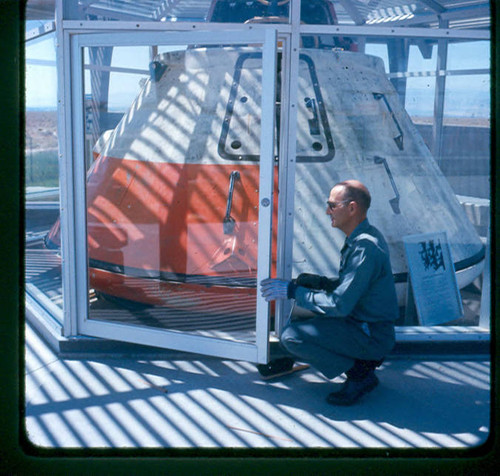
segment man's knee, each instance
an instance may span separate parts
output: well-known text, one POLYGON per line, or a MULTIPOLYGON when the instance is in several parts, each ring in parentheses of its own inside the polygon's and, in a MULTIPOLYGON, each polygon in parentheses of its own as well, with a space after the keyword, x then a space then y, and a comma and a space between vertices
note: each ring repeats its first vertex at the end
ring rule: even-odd
POLYGON ((292 353, 303 344, 303 340, 302 340, 297 332, 291 324, 285 327, 281 335, 280 340, 282 346, 288 351, 292 353))

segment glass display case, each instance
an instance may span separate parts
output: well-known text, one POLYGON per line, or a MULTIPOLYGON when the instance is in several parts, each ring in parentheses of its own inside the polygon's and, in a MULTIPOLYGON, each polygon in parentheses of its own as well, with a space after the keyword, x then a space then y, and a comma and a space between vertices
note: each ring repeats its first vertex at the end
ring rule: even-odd
POLYGON ((31 20, 26 23, 26 34, 28 39, 25 50, 25 151, 24 177, 25 191, 25 273, 26 293, 33 299, 32 304, 60 325, 63 325, 63 294, 61 260, 60 254, 47 249, 44 242, 47 231, 58 218, 60 208, 59 185, 58 121, 57 104, 56 35, 54 26, 50 20, 31 20))
POLYGON ((335 277, 343 236, 328 223, 324 203, 333 184, 347 178, 361 179, 374 197, 369 217, 388 239, 400 306, 399 335, 440 332, 421 328, 418 317, 408 309, 409 271, 403 244, 405 235, 447 231, 464 310, 463 318, 441 323, 459 339, 466 333, 488 339, 489 329, 480 306, 489 223, 490 63, 489 9, 487 1, 459 9, 451 1, 440 2, 443 10, 433 11, 433 2, 416 2, 408 7, 395 0, 378 2, 325 0, 303 1, 288 0, 124 1, 57 1, 56 28, 27 35, 26 266, 27 297, 35 311, 40 308, 57 319, 65 336, 87 335, 263 362, 267 360, 269 339, 277 335, 290 311, 290 303, 268 306, 256 291, 259 279, 272 275, 289 279, 304 271, 335 277))

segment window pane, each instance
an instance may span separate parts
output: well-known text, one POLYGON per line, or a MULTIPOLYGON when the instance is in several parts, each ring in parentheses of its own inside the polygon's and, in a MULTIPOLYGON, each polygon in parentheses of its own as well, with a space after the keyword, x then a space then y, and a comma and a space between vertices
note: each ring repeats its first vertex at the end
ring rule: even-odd
POLYGON ((214 1, 206 0, 193 2, 188 0, 183 0, 171 2, 138 2, 134 0, 113 0, 105 2, 91 1, 82 2, 77 0, 68 0, 64 3, 65 19, 92 20, 132 21, 191 22, 240 23, 288 23, 290 1, 286 0, 273 1, 263 0, 240 1, 228 0, 218 0, 214 1))
POLYGON ((490 115, 490 76, 484 75, 450 76, 446 78, 445 110, 444 114, 448 117, 460 117, 489 119, 490 115))
POLYGON ((448 56, 447 61, 449 70, 453 70, 490 68, 490 41, 476 41, 474 42, 466 42, 450 43, 448 50, 448 56))
MULTIPOLYGON (((334 226, 325 212, 325 204, 331 188, 337 183, 349 179, 358 179, 366 185, 372 194, 372 204, 368 213, 369 221, 382 231, 389 245, 401 314, 398 325, 414 325, 418 323, 406 309, 408 266, 402 243, 405 236, 446 230, 464 302, 468 301, 467 311, 463 318, 446 324, 478 325, 480 291, 471 283, 480 274, 484 249, 476 228, 456 198, 456 193, 431 154, 435 95, 435 58, 424 59, 418 46, 411 47, 409 66, 415 73, 424 72, 421 77, 406 77, 403 61, 387 54, 387 49, 373 43, 368 49, 372 55, 356 52, 356 42, 346 51, 325 49, 319 46, 318 39, 309 34, 302 39, 301 57, 309 57, 314 67, 317 86, 324 101, 326 117, 336 152, 332 161, 324 163, 301 163, 297 160, 295 181, 293 255, 292 278, 301 273, 311 273, 336 278, 339 271, 340 252, 346 236, 334 226), (403 107, 400 91, 405 93, 408 112, 403 107), (425 146, 424 135, 430 147, 425 146)), ((315 118, 309 108, 297 114, 297 141, 299 154, 301 141, 311 132, 311 121, 315 118)), ((477 155, 478 149, 465 136, 461 128, 463 153, 477 155)), ((307 83, 299 70, 299 107, 302 96, 308 96, 307 83)), ((446 147, 452 147, 457 138, 449 135, 450 129, 445 124, 444 135, 446 147)), ((453 162, 446 163, 450 168, 463 162, 454 147, 453 162)), ((480 142, 483 137, 468 129, 468 133, 480 142)), ((476 164, 485 165, 480 157, 476 164)))
POLYGON ((407 78, 407 87, 405 101, 406 110, 414 121, 420 122, 426 118, 427 122, 433 122, 435 97, 435 77, 431 76, 427 77, 407 78))
MULTIPOLYGON (((26 248, 25 260, 26 268, 26 288, 28 295, 36 300, 56 319, 62 324, 62 281, 60 256, 57 244, 48 247, 47 235, 54 225, 59 228, 59 174, 57 120, 57 79, 55 55, 55 34, 50 34, 26 43, 25 96, 26 119, 25 126, 25 191, 26 195, 25 224, 26 248)), ((28 29, 33 28, 31 22, 28 29)))
POLYGON ((257 240, 258 221, 259 166, 261 113, 262 51, 258 45, 246 47, 188 47, 180 44, 178 48, 160 48, 146 77, 115 70, 111 58, 117 57, 130 58, 127 69, 140 69, 149 52, 144 50, 137 62, 128 47, 86 49, 86 123, 90 123, 86 138, 88 167, 87 190, 87 222, 89 259, 90 319, 118 322, 248 342, 255 342, 257 240), (107 88, 116 108, 125 108, 127 113, 114 115, 103 95, 107 88), (130 100, 134 88, 139 88, 135 98, 130 100))

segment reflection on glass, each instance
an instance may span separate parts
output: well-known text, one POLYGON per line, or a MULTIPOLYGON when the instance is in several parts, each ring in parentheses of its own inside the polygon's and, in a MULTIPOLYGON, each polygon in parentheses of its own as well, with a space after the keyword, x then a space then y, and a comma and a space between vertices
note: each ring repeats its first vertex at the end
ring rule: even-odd
MULTIPOLYGON (((117 0, 105 1, 89 1, 67 0, 64 4, 65 19, 92 20, 142 21, 183 22, 251 23, 288 23, 290 0, 216 0, 160 2, 155 1, 143 2, 117 0)), ((310 0, 313 4, 317 4, 319 0, 310 0)))
POLYGON ((437 63, 437 48, 436 44, 422 40, 418 44, 410 45, 408 52, 408 71, 418 73, 424 75, 429 75, 430 72, 435 72, 437 63))
MULTIPOLYGON (((459 285, 467 297, 473 281, 481 273, 484 256, 484 247, 475 228, 456 199, 454 191, 432 157, 419 132, 402 106, 399 95, 387 77, 383 62, 380 58, 360 53, 354 44, 350 51, 302 47, 300 57, 309 58, 310 68, 299 68, 299 105, 303 97, 311 98, 311 80, 307 73, 308 69, 315 72, 313 83, 324 104, 325 123, 331 132, 334 155, 332 159, 325 162, 297 160, 295 183, 295 212, 293 247, 293 277, 304 272, 334 277, 338 274, 339 256, 345 237, 339 230, 331 227, 331 222, 324 213, 324 204, 333 185, 345 179, 357 179, 366 184, 372 195, 372 205, 368 215, 371 222, 381 230, 388 241, 401 311, 400 325, 419 324, 408 317, 405 309, 408 275, 408 268, 402 244, 405 235, 446 230, 450 243, 459 285)), ((317 121, 309 102, 305 101, 306 106, 297 113, 297 143, 298 151, 318 133, 317 121)), ((452 324, 478 325, 479 311, 472 306, 464 316, 452 324)), ((477 302, 481 294, 476 293, 475 297, 477 302)), ((311 43, 319 43, 311 37, 311 43)))
POLYGON ((427 77, 408 78, 405 99, 405 106, 407 111, 411 116, 414 122, 418 124, 423 122, 432 124, 434 113, 435 91, 435 77, 429 76, 427 77))
POLYGON ((466 76, 451 76, 446 79, 447 89, 445 94, 444 109, 444 141, 442 157, 440 161, 440 167, 446 175, 458 195, 466 197, 468 215, 473 222, 481 236, 486 238, 489 221, 490 175, 491 136, 490 125, 490 75, 468 75, 466 76))
MULTIPOLYGON (((57 117, 57 80, 54 43, 56 35, 50 34, 43 37, 26 43, 25 98, 25 219, 25 267, 26 289, 29 296, 35 299, 55 318, 62 322, 62 281, 60 256, 57 249, 48 249, 44 243, 47 233, 58 219, 59 209, 59 179, 57 117)), ((37 22, 31 22, 28 29, 38 26, 37 22)))
POLYGON ((461 117, 465 118, 489 120, 490 114, 490 79, 489 75, 483 74, 481 75, 451 76, 446 79, 447 85, 447 91, 445 97, 445 110, 444 115, 447 117, 461 117))
POLYGON ((256 0, 244 1, 222 0, 214 0, 211 4, 207 17, 207 21, 214 22, 229 23, 287 23, 289 14, 289 0, 256 0))
POLYGON ((450 43, 448 47, 447 66, 449 70, 461 70, 465 68, 470 69, 490 69, 490 52, 491 50, 489 41, 461 41, 454 43, 450 43))
MULTIPOLYGON (((87 218, 90 300, 90 318, 254 342, 255 334, 259 172, 259 162, 244 156, 234 160, 225 159, 220 146, 225 124, 232 89, 237 87, 238 107, 233 108, 225 147, 260 154, 260 140, 262 61, 260 47, 200 47, 193 48, 181 47, 158 55, 150 65, 150 74, 128 111, 115 126, 109 130, 110 116, 102 92, 107 79, 98 68, 89 68, 96 73, 88 78, 86 101, 92 111, 92 130, 100 134, 93 146, 92 160, 87 179, 87 218), (252 57, 242 65, 240 59, 252 57)), ((89 60, 106 56, 90 53, 89 60)))

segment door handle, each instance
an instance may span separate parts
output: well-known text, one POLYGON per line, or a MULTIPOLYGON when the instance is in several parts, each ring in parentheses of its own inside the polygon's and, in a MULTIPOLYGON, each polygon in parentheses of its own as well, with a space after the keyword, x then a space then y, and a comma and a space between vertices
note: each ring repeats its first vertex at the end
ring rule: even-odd
POLYGON ((230 175, 230 179, 228 195, 226 209, 226 213, 223 220, 223 230, 224 234, 229 235, 234 233, 234 229, 236 223, 234 219, 231 215, 232 204, 233 198, 235 181, 240 179, 240 173, 237 171, 232 171, 230 175))
POLYGON ((311 135, 319 135, 320 131, 318 111, 315 99, 307 97, 304 99, 307 109, 311 111, 313 115, 313 119, 308 119, 309 129, 311 135))
POLYGON ((375 164, 383 164, 390 181, 395 194, 395 197, 389 200, 389 202, 395 214, 399 214, 401 213, 399 205, 400 195, 395 182, 393 176, 386 159, 375 155, 374 160, 375 164))
POLYGON ((399 150, 404 150, 404 135, 402 130, 389 103, 386 98, 385 94, 379 93, 373 93, 373 97, 377 100, 382 99, 386 106, 397 129, 399 133, 397 136, 393 138, 399 150))

